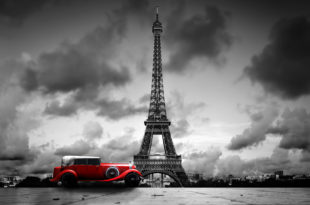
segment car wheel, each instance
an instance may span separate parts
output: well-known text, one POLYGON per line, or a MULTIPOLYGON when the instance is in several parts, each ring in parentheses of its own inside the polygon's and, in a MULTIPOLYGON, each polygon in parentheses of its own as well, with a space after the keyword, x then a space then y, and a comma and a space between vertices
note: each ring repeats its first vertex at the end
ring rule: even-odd
POLYGON ((75 187, 77 185, 77 181, 75 176, 73 174, 69 173, 66 173, 62 176, 61 181, 64 187, 75 187))
POLYGON ((125 180, 125 184, 130 187, 135 187, 139 186, 140 180, 140 176, 138 174, 134 173, 130 173, 126 175, 125 180))

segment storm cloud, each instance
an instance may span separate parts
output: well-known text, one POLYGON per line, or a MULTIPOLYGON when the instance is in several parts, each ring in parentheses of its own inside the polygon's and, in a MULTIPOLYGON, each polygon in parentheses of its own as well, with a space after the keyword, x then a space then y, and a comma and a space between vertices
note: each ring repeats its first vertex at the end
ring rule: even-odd
POLYGON ((110 99, 106 90, 112 90, 124 86, 131 81, 131 76, 128 68, 121 66, 116 66, 111 63, 114 59, 118 44, 121 43, 122 35, 114 25, 109 25, 106 27, 98 27, 84 37, 76 43, 64 43, 54 51, 41 54, 34 64, 33 68, 27 68, 21 78, 20 84, 26 91, 30 92, 38 90, 45 95, 53 95, 58 93, 69 94, 68 98, 62 102, 56 99, 48 103, 44 111, 45 114, 56 116, 70 116, 76 114, 80 109, 96 111, 98 115, 105 116, 111 119, 119 119, 123 117, 145 112, 146 106, 137 106, 126 99, 110 99), (99 92, 106 92, 106 97, 102 98, 98 97, 99 92))
POLYGON ((114 67, 109 64, 115 50, 116 45, 120 42, 121 37, 114 26, 103 27, 98 27, 89 33, 76 44, 67 43, 63 43, 59 48, 52 52, 40 54, 34 69, 29 68, 23 77, 23 80, 21 85, 24 89, 29 91, 40 88, 44 93, 67 92, 79 90, 79 92, 88 91, 87 89, 91 88, 95 89, 100 86, 112 85, 117 86, 121 86, 130 81, 130 75, 128 69, 124 67, 114 67))
POLYGON ((250 116, 251 120, 252 120, 250 128, 245 129, 242 134, 234 136, 231 140, 230 144, 228 145, 228 149, 233 150, 237 150, 242 149, 248 147, 255 146, 266 139, 266 134, 268 133, 269 129, 272 125, 272 124, 278 115, 278 110, 276 106, 277 105, 272 104, 267 106, 264 110, 255 113, 251 113, 250 116))
POLYGON ((21 25, 27 17, 43 8, 46 5, 53 2, 53 0, 25 0, 21 1, 17 0, 1 0, 0 3, 0 23, 3 23, 7 25, 21 25))
POLYGON ((90 99, 82 101, 83 102, 79 101, 75 98, 69 98, 61 104, 58 100, 53 101, 46 106, 44 113, 53 116, 68 116, 68 117, 72 115, 77 114, 78 110, 89 110, 94 111, 97 115, 105 117, 112 120, 118 120, 127 117, 139 114, 146 113, 147 111, 147 107, 143 105, 136 105, 128 100, 123 98, 124 99, 115 100, 106 98, 104 99, 90 99))
POLYGON ((245 68, 244 73, 250 78, 252 82, 257 82, 261 84, 267 93, 271 93, 286 99, 295 99, 299 97, 310 93, 310 69, 309 71, 310 63, 310 23, 309 18, 302 16, 300 17, 279 20, 273 27, 270 33, 269 42, 260 54, 253 57, 251 65, 245 68))
POLYGON ((16 84, 21 73, 20 67, 25 65, 21 60, 17 60, 15 61, 9 61, 0 66, 0 73, 1 71, 0 80, 0 128, 0 174, 15 173, 19 173, 19 167, 35 159, 36 155, 36 151, 29 148, 29 138, 27 133, 31 130, 37 127, 40 124, 27 112, 20 112, 19 108, 28 98, 27 94, 18 86, 16 84))
POLYGON ((217 164, 217 175, 221 176, 223 175, 228 176, 226 175, 232 174, 235 176, 247 176, 260 175, 266 173, 272 173, 278 170, 284 170, 286 174, 297 174, 306 173, 309 166, 309 162, 307 162, 296 160, 292 160, 290 157, 290 151, 285 149, 279 148, 275 148, 273 152, 270 157, 266 157, 258 158, 250 160, 245 160, 241 158, 237 155, 228 156, 220 159, 217 164))
POLYGON ((186 70, 190 61, 200 57, 205 58, 210 62, 217 63, 223 51, 230 46, 232 42, 232 38, 227 29, 227 13, 221 11, 218 7, 209 5, 205 6, 204 13, 202 14, 195 14, 187 19, 183 19, 185 12, 186 5, 184 4, 178 4, 178 6, 175 10, 171 12, 171 16, 168 18, 167 33, 167 44, 168 48, 173 48, 172 50, 167 69, 174 72, 182 72, 186 70), (179 18, 176 22, 176 15, 179 18))
POLYGON ((301 108, 297 108, 293 110, 287 109, 283 112, 281 117, 282 119, 278 121, 276 126, 272 127, 269 132, 274 134, 278 134, 282 137, 279 146, 280 147, 286 149, 299 149, 310 152, 310 114, 305 109, 301 108))
MULTIPOLYGON (((140 114, 146 115, 149 102, 149 94, 138 99, 143 93, 146 78, 151 76, 146 67, 152 65, 152 37, 151 26, 154 19, 154 6, 160 6, 159 18, 164 28, 162 43, 164 69, 169 71, 167 87, 178 90, 167 95, 167 114, 172 123, 170 128, 178 153, 182 154, 185 171, 201 173, 207 176, 218 175, 248 175, 272 172, 281 169, 293 174, 309 172, 310 153, 309 136, 309 110, 296 107, 300 105, 306 105, 309 92, 309 59, 309 17, 302 17, 282 19, 275 24, 263 51, 254 56, 251 65, 244 52, 252 56, 265 40, 265 31, 269 31, 270 23, 287 16, 308 15, 306 0, 296 5, 290 1, 281 2, 281 8, 273 1, 254 2, 239 1, 233 3, 214 1, 214 6, 202 1, 157 1, 158 5, 149 0, 83 1, 34 0, 30 1, 2 0, 0 4, 0 40, 2 45, 0 72, 0 175, 46 174, 52 172, 54 166, 59 166, 62 155, 90 155, 101 156, 104 162, 127 162, 138 152, 142 139, 134 136, 143 134, 143 125, 137 127, 137 133, 132 129, 121 131, 123 126, 142 123, 140 114), (277 100, 279 107, 269 107, 248 113, 250 120, 249 125, 243 132, 243 117, 232 111, 236 103, 252 104, 251 94, 262 96, 261 90, 251 90, 248 84, 235 86, 230 83, 240 70, 255 83, 261 83, 266 92, 279 96, 277 100), (229 156, 224 148, 227 142, 229 150, 239 150, 259 145, 267 136, 279 139, 279 145, 272 142, 276 148, 271 156, 255 159, 255 149, 237 153, 240 156, 229 156), (229 66, 236 69, 220 73, 203 70, 214 82, 194 73, 187 79, 175 74, 188 74, 200 67, 207 68, 209 64, 218 68, 225 62, 226 52, 235 43, 232 31, 242 40, 231 53, 227 53, 229 66), (213 140, 222 148, 205 148, 213 140), (226 133, 236 133, 241 133, 228 141, 226 133), (205 86, 214 88, 214 93, 204 92, 205 86), (291 107, 278 116, 278 110, 286 106, 291 107), (213 122, 220 124, 228 123, 228 127, 213 126, 213 122), (224 98, 213 98, 215 92, 224 98), (250 159, 242 158, 248 151, 250 159), (204 118, 208 124, 198 122, 204 118), (204 110, 208 105, 211 110, 204 110), (63 121, 66 127, 62 129, 63 121), (207 138, 201 133, 207 133, 207 138)), ((164 151, 160 136, 153 141, 154 153, 164 151)), ((264 143, 260 154, 267 150, 264 143)))

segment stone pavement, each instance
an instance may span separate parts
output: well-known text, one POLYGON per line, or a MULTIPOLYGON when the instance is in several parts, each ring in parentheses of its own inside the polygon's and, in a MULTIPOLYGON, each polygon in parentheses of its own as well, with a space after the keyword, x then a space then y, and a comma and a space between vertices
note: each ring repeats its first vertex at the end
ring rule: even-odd
POLYGON ((136 205, 143 204, 149 205, 158 204, 168 205, 207 204, 217 204, 221 205, 228 204, 295 204, 307 205, 310 204, 310 188, 77 188, 73 189, 57 188, 0 188, 0 204, 40 204, 44 205, 55 204, 69 205, 70 204, 82 205, 92 204, 90 205, 117 204, 132 204, 136 205))

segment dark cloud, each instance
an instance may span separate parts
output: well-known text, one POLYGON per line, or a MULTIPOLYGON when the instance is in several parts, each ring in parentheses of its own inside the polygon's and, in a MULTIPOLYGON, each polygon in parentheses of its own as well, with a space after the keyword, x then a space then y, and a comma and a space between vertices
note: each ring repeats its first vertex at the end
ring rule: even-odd
POLYGON ((17 88, 7 87, 5 91, 1 90, 0 107, 0 170, 0 174, 20 174, 21 172, 20 167, 35 160, 37 154, 36 150, 29 148, 29 141, 28 132, 31 130, 36 128, 38 124, 34 118, 27 113, 22 113, 15 109, 25 101, 26 97, 25 93, 17 88))
POLYGON ((32 14, 40 10, 46 5, 53 2, 53 0, 0 0, 0 23, 4 23, 8 25, 21 25, 26 18, 32 14))
POLYGON ((142 16, 152 15, 150 11, 149 12, 150 6, 150 2, 146 0, 126 0, 128 1, 123 1, 123 2, 120 8, 114 11, 116 15, 127 16, 129 15, 133 15, 140 18, 142 16))
POLYGON ((189 62, 194 59, 201 57, 206 58, 213 63, 218 61, 223 50, 231 45, 232 39, 231 35, 227 31, 227 14, 223 12, 218 8, 214 6, 206 6, 203 14, 197 14, 187 19, 184 19, 186 6, 180 3, 174 11, 172 11, 170 17, 168 18, 167 33, 167 44, 168 48, 173 48, 172 53, 167 68, 168 70, 176 72, 182 72, 186 70, 189 62))
POLYGON ((295 17, 297 18, 283 19, 277 22, 273 27, 271 31, 268 45, 263 49, 262 53, 253 57, 251 65, 245 68, 244 73, 254 82, 258 82, 262 85, 266 92, 274 94, 286 99, 294 99, 310 93, 310 72, 309 68, 310 64, 310 20, 306 17, 295 17))
POLYGON ((6 73, 8 74, 2 77, 6 78, 5 83, 1 86, 0 84, 0 96, 1 94, 0 103, 0 160, 28 160, 33 158, 33 154, 29 148, 29 140, 27 134, 28 131, 37 126, 36 122, 31 116, 27 116, 28 113, 24 113, 19 112, 16 108, 22 104, 27 98, 27 95, 18 87, 10 83, 16 81, 18 75, 10 73, 6 73))
POLYGON ((230 144, 228 145, 228 149, 233 150, 237 150, 249 147, 258 145, 260 142, 264 141, 269 130, 273 122, 276 118, 278 115, 278 110, 276 106, 277 105, 272 104, 270 105, 269 105, 263 110, 259 112, 250 114, 250 117, 252 121, 251 124, 250 128, 245 129, 242 134, 234 136, 231 140, 230 144))
POLYGON ((19 108, 22 104, 30 98, 18 85, 19 79, 21 74, 24 70, 22 68, 28 65, 20 59, 18 60, 12 60, 4 62, 0 67, 0 118, 0 174, 16 173, 15 174, 20 173, 19 167, 20 167, 34 160, 37 152, 29 147, 29 141, 28 132, 33 129, 37 128, 39 122, 33 117, 33 113, 21 112, 19 108))
POLYGON ((272 127, 269 132, 274 134, 278 134, 282 137, 280 142, 279 147, 287 149, 299 149, 310 152, 310 114, 304 109, 299 108, 294 110, 286 109, 283 113, 281 117, 282 119, 278 121, 276 126, 272 127))
POLYGON ((28 92, 38 90, 47 95, 51 95, 59 93, 68 94, 74 96, 61 103, 57 99, 47 104, 44 113, 51 115, 68 116, 76 114, 79 109, 93 110, 97 110, 98 115, 106 116, 111 119, 117 119, 146 111, 146 107, 142 106, 136 106, 126 99, 116 100, 98 97, 99 92, 109 92, 106 90, 112 90, 118 87, 126 85, 131 79, 130 72, 126 67, 118 66, 110 66, 115 57, 116 48, 123 37, 114 25, 108 25, 105 27, 99 27, 89 33, 78 42, 74 44, 65 42, 59 48, 52 52, 41 54, 33 67, 26 69, 19 84, 28 92))
POLYGON ((87 91, 91 88, 95 89, 99 87, 108 85, 121 86, 130 81, 130 75, 128 69, 124 67, 116 68, 109 65, 109 62, 113 57, 116 45, 121 39, 114 27, 111 25, 104 28, 102 27, 98 27, 83 38, 76 44, 63 43, 61 47, 54 51, 49 53, 44 53, 39 56, 36 67, 35 69, 27 69, 24 76, 23 75, 21 86, 22 86, 29 91, 40 88, 46 93, 65 92, 79 90, 80 92, 87 91))
POLYGON ((37 76, 36 72, 33 69, 27 68, 21 77, 20 81, 21 87, 22 87, 26 90, 29 91, 34 90, 38 87, 37 76))
POLYGON ((146 113, 147 111, 147 107, 142 105, 136 105, 126 99, 115 100, 105 99, 86 99, 82 102, 78 100, 75 96, 73 99, 67 99, 62 105, 58 100, 54 101, 46 106, 44 113, 53 116, 70 116, 76 114, 78 110, 91 110, 95 111, 99 115, 114 120, 118 120, 125 117, 132 116, 137 114, 146 113))
POLYGON ((296 108, 292 110, 287 109, 280 115, 278 115, 278 110, 275 104, 271 104, 262 111, 253 113, 249 112, 250 117, 252 121, 251 127, 246 129, 243 133, 232 138, 230 144, 228 145, 228 149, 233 150, 237 150, 242 149, 248 147, 255 146, 266 139, 266 134, 271 134, 276 135, 281 137, 279 147, 285 149, 300 149, 305 155, 305 159, 307 154, 310 150, 310 114, 303 108, 296 108), (279 117, 278 121, 275 119, 279 117))
POLYGON ((117 30, 121 33, 125 35, 125 31, 127 31, 129 25, 129 21, 132 20, 136 22, 143 23, 145 23, 150 15, 149 8, 149 1, 145 0, 128 0, 126 1, 121 1, 121 6, 113 11, 111 17, 110 15, 110 19, 113 23, 113 24, 117 25, 117 30))
POLYGON ((228 156, 219 160, 217 165, 217 169, 218 175, 227 175, 232 174, 236 176, 257 175, 268 173, 272 173, 278 170, 284 170, 286 174, 300 174, 307 173, 310 163, 296 160, 292 161, 289 156, 289 150, 284 149, 280 148, 276 148, 270 157, 257 158, 252 160, 247 161, 242 159, 236 155, 232 156, 228 156))

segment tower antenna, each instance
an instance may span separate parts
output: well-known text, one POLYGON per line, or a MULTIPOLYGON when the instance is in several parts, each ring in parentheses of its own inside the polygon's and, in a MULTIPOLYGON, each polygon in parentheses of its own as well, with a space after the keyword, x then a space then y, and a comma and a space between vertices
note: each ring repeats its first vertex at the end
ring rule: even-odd
POLYGON ((156 20, 158 21, 159 10, 159 6, 156 6, 156 20))

